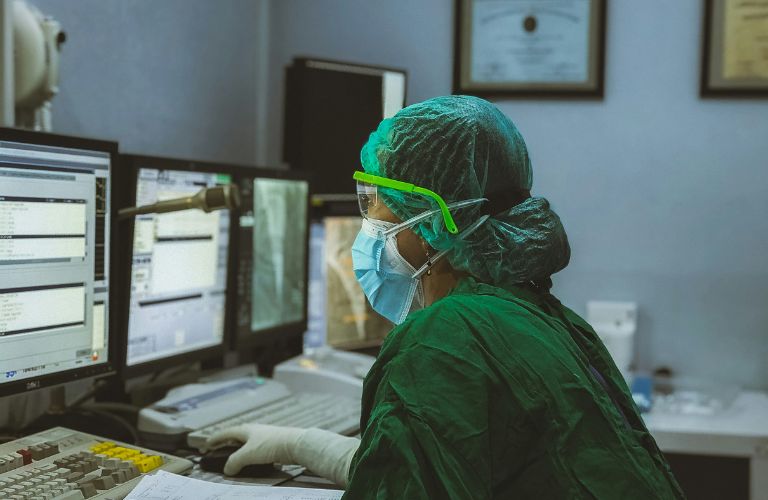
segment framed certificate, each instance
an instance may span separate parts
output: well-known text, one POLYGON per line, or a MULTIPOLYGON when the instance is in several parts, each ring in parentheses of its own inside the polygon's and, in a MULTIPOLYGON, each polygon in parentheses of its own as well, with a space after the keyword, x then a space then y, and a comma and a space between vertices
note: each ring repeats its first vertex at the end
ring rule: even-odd
POLYGON ((456 0, 456 20, 454 78, 454 92, 484 96, 501 95, 513 97, 576 97, 601 98, 603 94, 606 0, 456 0))
POLYGON ((722 0, 704 0, 704 15, 701 84, 700 91, 702 97, 736 96, 741 97, 768 97, 768 1, 722 0))

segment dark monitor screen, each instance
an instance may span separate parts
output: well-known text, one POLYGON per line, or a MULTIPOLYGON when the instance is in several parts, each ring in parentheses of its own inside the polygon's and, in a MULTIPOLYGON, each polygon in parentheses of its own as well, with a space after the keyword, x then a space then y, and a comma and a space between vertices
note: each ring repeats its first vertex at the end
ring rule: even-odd
POLYGON ((117 151, 116 143, 5 129, 0 129, 0 395, 21 392, 45 386, 112 372, 115 340, 109 326, 112 279, 110 245, 112 223, 110 208, 112 163, 117 151))
MULTIPOLYGON (((223 354, 227 326, 230 270, 231 213, 226 209, 206 213, 197 208, 169 213, 137 215, 132 221, 131 252, 126 260, 130 271, 127 281, 131 284, 128 295, 124 361, 126 373, 130 375, 223 354)), ((143 206, 166 200, 193 195, 201 189, 231 183, 233 179, 228 167, 219 164, 144 157, 131 157, 126 160, 135 189, 129 205, 143 206)))
POLYGON ((298 59, 287 69, 286 80, 284 138, 284 159, 295 169, 312 173, 313 191, 316 195, 354 195, 356 189, 351 173, 360 167, 360 149, 384 117, 390 117, 404 106, 406 91, 406 72, 401 70, 321 60, 298 59))
POLYGON ((242 169, 236 176, 242 203, 238 222, 237 305, 235 315, 238 347, 248 346, 262 348, 264 357, 278 358, 301 353, 301 340, 307 324, 307 288, 308 220, 310 187, 306 176, 296 172, 260 169, 242 169), (286 341, 290 343, 292 351, 298 345, 298 352, 279 354, 286 341))

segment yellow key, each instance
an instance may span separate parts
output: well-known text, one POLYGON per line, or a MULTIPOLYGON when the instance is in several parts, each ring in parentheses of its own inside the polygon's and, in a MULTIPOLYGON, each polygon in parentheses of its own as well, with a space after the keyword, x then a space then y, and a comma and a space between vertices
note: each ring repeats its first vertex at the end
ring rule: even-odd
POLYGON ((115 444, 112 442, 102 442, 92 446, 90 449, 95 453, 100 453, 105 450, 115 447, 115 444))
POLYGON ((159 466, 155 462, 151 457, 146 458, 146 459, 136 463, 137 468, 143 473, 149 472, 155 469, 159 466))

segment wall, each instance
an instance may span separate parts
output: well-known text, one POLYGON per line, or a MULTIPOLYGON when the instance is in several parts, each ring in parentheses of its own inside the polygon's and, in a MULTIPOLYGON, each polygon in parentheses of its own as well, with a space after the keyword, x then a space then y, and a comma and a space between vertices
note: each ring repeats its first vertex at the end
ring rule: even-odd
MULTIPOLYGON (((583 314, 587 299, 636 300, 641 308, 637 360, 644 369, 666 365, 687 376, 712 377, 724 382, 768 389, 768 180, 768 103, 764 100, 701 100, 698 96, 701 1, 619 0, 609 3, 605 100, 597 102, 561 101, 497 101, 518 126, 527 140, 534 163, 534 193, 550 198, 565 223, 574 252, 569 268, 554 277, 557 296, 583 314)), ((453 2, 442 0, 363 2, 352 0, 283 0, 272 3, 270 65, 268 158, 273 163, 280 160, 283 67, 297 54, 406 68, 409 72, 408 99, 410 103, 451 92, 453 23, 453 2)))
POLYGON ((260 57, 259 33, 256 28, 263 10, 263 0, 129 0, 31 0, 44 12, 60 22, 68 37, 63 49, 60 92, 54 101, 54 127, 57 132, 120 140, 122 151, 166 156, 245 163, 255 162, 257 68, 260 57))

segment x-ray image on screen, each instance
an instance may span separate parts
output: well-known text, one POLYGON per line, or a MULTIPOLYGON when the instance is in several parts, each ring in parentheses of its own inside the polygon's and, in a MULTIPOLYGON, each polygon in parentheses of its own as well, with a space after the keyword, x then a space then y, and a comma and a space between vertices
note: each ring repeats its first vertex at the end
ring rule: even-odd
POLYGON ((327 330, 326 343, 332 346, 342 348, 354 348, 380 344, 393 325, 373 310, 367 300, 355 276, 352 265, 351 247, 360 229, 362 219, 358 216, 353 217, 326 217, 324 227, 324 258, 326 282, 325 294, 326 298, 327 330))
POLYGON ((308 184, 304 181, 258 178, 253 183, 253 250, 251 331, 257 331, 303 320, 305 312, 307 212, 308 184))

